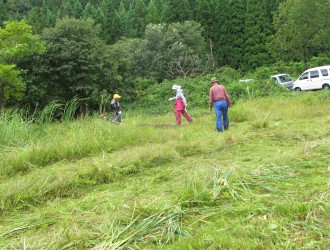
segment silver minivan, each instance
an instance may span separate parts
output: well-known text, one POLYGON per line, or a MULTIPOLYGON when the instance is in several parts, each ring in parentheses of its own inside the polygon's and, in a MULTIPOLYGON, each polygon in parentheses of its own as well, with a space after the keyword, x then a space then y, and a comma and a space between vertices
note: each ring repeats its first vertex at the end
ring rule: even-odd
POLYGON ((293 88, 293 82, 294 82, 292 78, 289 74, 275 74, 277 75, 272 75, 271 78, 277 82, 277 83, 286 88, 291 89, 293 88))
POLYGON ((312 68, 311 68, 305 71, 294 83, 293 89, 297 91, 304 90, 308 90, 325 89, 329 90, 330 88, 330 65, 325 66, 312 68))

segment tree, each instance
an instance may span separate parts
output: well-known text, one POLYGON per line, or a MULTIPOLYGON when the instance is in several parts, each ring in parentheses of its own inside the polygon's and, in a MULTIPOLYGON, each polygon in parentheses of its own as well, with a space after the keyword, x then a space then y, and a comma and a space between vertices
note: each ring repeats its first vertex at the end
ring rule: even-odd
POLYGON ((152 23, 157 24, 155 23, 160 23, 161 19, 160 16, 159 11, 154 1, 152 0, 149 3, 147 10, 146 22, 147 24, 152 23))
POLYGON ((244 40, 244 30, 245 10, 243 5, 240 0, 232 0, 229 4, 228 9, 231 14, 227 23, 229 32, 228 32, 227 36, 229 43, 227 50, 228 50, 228 57, 227 62, 230 67, 237 69, 241 68, 243 60, 243 56, 244 46, 243 48, 244 40))
POLYGON ((214 5, 214 1, 212 0, 196 0, 196 6, 194 15, 195 17, 195 21, 199 22, 203 26, 204 30, 205 33, 203 34, 208 40, 211 39, 214 30, 213 27, 215 25, 215 21, 216 19, 214 15, 215 13, 216 5, 214 5))
POLYGON ((4 2, 6 5, 9 12, 10 14, 15 13, 21 15, 26 14, 31 8, 31 4, 29 0, 6 0, 8 1, 4 1, 4 2))
POLYGON ((45 28, 53 27, 58 19, 60 18, 60 14, 59 11, 52 11, 45 5, 44 5, 40 7, 34 7, 27 15, 27 19, 35 32, 40 33, 45 28))
POLYGON ((45 51, 45 47, 44 43, 40 42, 39 37, 32 34, 32 27, 27 24, 26 21, 22 21, 18 22, 12 21, 14 22, 5 22, 5 27, 0 29, 0 110, 4 111, 5 103, 6 99, 14 95, 18 96, 24 89, 24 83, 21 81, 20 76, 21 71, 16 66, 16 62, 21 58, 37 53, 42 53, 45 51))
POLYGON ((83 15, 83 8, 80 1, 78 0, 68 0, 65 5, 67 12, 68 16, 71 17, 78 19, 79 18, 83 15))
POLYGON ((223 66, 228 65, 231 56, 230 53, 230 48, 232 41, 228 39, 230 35, 229 24, 231 16, 229 11, 229 7, 228 0, 219 0, 215 10, 214 16, 216 16, 213 27, 212 35, 213 39, 212 39, 215 43, 215 52, 217 61, 219 65, 223 66))
POLYGON ((273 16, 274 14, 277 10, 279 6, 279 2, 282 0, 265 0, 265 5, 266 11, 268 16, 272 23, 273 20, 273 16))
POLYGON ((202 35, 203 30, 200 24, 192 21, 187 21, 183 23, 163 24, 149 24, 146 29, 145 35, 145 39, 137 41, 136 47, 136 51, 133 56, 132 61, 135 76, 148 77, 152 77, 160 81, 166 78, 173 79, 179 76, 193 75, 197 72, 201 72, 205 64, 206 47, 206 43, 202 35), (198 61, 199 65, 195 65, 198 61))
POLYGON ((116 42, 119 38, 119 21, 117 17, 114 5, 112 0, 103 0, 99 8, 100 10, 101 19, 100 25, 101 23, 101 37, 105 40, 107 44, 112 44, 116 42))
POLYGON ((44 31, 42 36, 47 45, 47 51, 44 55, 34 59, 34 63, 31 67, 31 76, 28 80, 30 84, 27 86, 26 95, 26 101, 34 106, 37 105, 43 106, 53 100, 61 100, 68 101, 75 97, 89 99, 89 105, 95 104, 95 100, 89 98, 97 96, 97 92, 103 89, 110 91, 115 81, 116 75, 116 67, 115 63, 110 57, 108 46, 98 36, 100 29, 93 20, 89 19, 85 20, 79 20, 71 18, 66 18, 57 22, 54 28, 49 28, 44 31))
POLYGON ((74 3, 72 17, 76 18, 77 19, 82 17, 83 11, 83 7, 80 1, 78 0, 76 0, 74 3))
POLYGON ((142 36, 144 33, 146 25, 146 7, 144 1, 145 0, 136 0, 135 3, 132 14, 132 21, 133 29, 133 33, 135 37, 142 37, 142 36))
POLYGON ((165 3, 164 7, 164 11, 162 14, 162 20, 163 20, 168 23, 181 22, 188 21, 186 20, 191 20, 192 14, 188 0, 166 0, 165 3))
POLYGON ((216 42, 219 35, 219 30, 218 23, 219 13, 217 13, 217 8, 218 4, 217 0, 195 0, 195 4, 196 6, 194 10, 194 14, 195 20, 201 24, 203 28, 203 37, 209 42, 210 50, 210 54, 212 61, 213 70, 217 69, 216 68, 216 56, 214 52, 215 48, 215 42, 216 42))
POLYGON ((117 20, 118 18, 119 37, 131 37, 132 35, 132 27, 131 22, 132 24, 130 13, 127 11, 123 2, 121 2, 119 8, 116 12, 117 20))
POLYGON ((256 0, 249 0, 247 5, 245 25, 245 33, 244 52, 243 65, 245 70, 253 69, 259 66, 267 64, 271 62, 271 57, 267 45, 270 41, 271 33, 271 24, 269 19, 265 8, 264 1, 256 0))
POLYGON ((3 1, 4 0, 0 0, 0 23, 1 23, 6 20, 7 20, 7 14, 8 12, 6 6, 3 1))
POLYGON ((330 57, 330 31, 329 33, 330 21, 329 15, 330 11, 330 1, 318 0, 311 1, 307 0, 288 0, 280 4, 279 9, 274 18, 274 25, 276 32, 271 42, 270 47, 274 57, 286 61, 290 61, 295 60, 304 62, 307 69, 309 59, 317 55, 324 54, 330 57))
POLYGON ((82 14, 84 19, 93 18, 93 20, 96 14, 96 10, 94 6, 90 3, 87 3, 85 6, 85 7, 82 14))

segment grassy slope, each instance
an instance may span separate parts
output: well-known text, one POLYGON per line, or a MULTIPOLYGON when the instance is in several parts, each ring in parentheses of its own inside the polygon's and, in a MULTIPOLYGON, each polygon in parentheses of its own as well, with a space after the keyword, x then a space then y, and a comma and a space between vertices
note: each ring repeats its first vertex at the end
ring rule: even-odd
POLYGON ((301 93, 296 98, 267 98, 237 104, 230 110, 231 128, 224 133, 215 133, 215 115, 192 109, 193 123, 183 127, 140 127, 139 124, 174 123, 174 116, 170 114, 159 117, 140 117, 127 114, 120 126, 110 125, 100 119, 88 119, 71 123, 37 127, 11 126, 13 133, 25 139, 8 138, 9 143, 0 151, 1 160, 0 179, 1 214, 0 221, 0 248, 55 249, 113 249, 119 247, 151 249, 274 249, 312 249, 317 248, 326 249, 330 247, 329 165, 330 159, 330 102, 316 97, 319 92, 301 93))

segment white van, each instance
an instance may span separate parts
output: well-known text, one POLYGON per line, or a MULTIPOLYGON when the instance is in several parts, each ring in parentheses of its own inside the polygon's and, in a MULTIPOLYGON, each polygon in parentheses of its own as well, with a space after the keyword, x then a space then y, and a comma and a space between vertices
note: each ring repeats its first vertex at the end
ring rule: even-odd
POLYGON ((326 89, 329 90, 330 88, 330 65, 319 67, 309 69, 304 72, 294 83, 293 89, 297 91, 304 90, 326 89))

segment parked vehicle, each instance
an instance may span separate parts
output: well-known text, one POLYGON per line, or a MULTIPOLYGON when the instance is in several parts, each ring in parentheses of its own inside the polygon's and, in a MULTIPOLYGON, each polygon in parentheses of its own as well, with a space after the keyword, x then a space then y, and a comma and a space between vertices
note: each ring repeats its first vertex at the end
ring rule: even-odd
POLYGON ((292 78, 289 74, 275 74, 277 75, 272 75, 271 78, 272 79, 276 81, 277 83, 286 88, 291 89, 293 88, 293 84, 294 80, 292 78))
POLYGON ((305 71, 304 72, 294 83, 294 85, 293 89, 297 91, 306 90, 326 89, 329 90, 330 88, 330 65, 325 66, 312 68, 311 68, 305 71))

